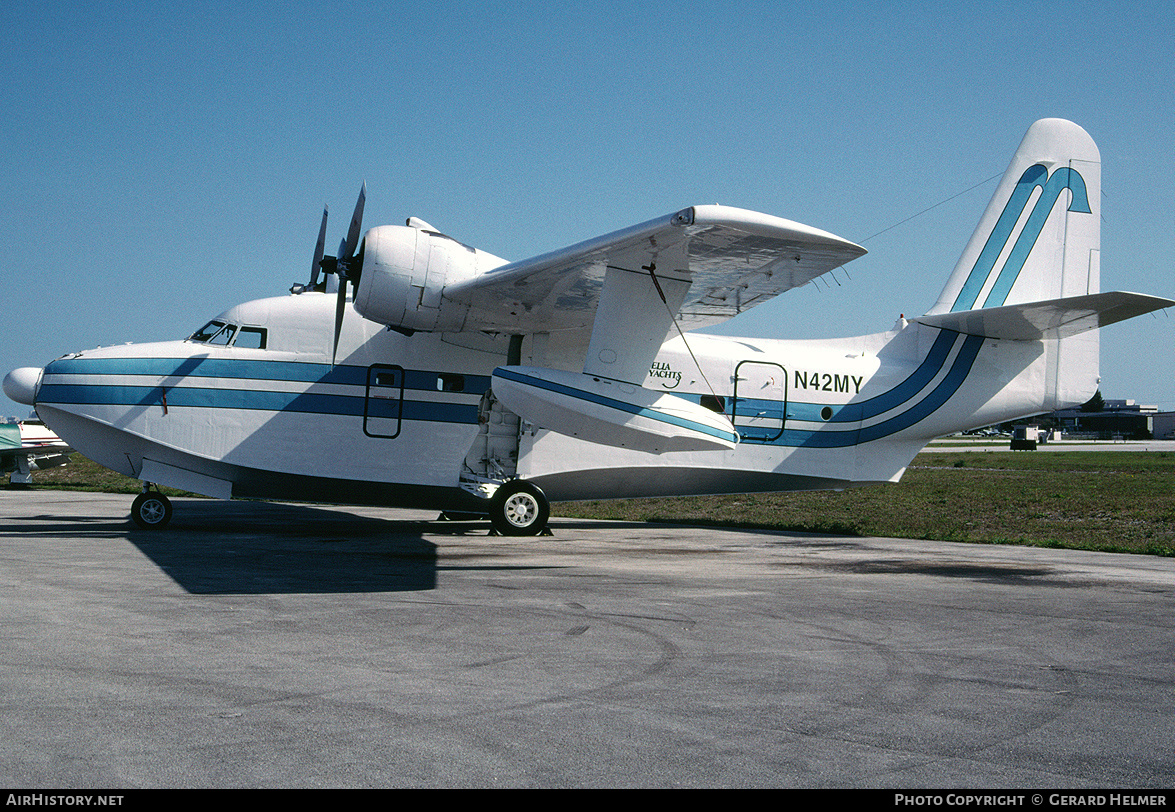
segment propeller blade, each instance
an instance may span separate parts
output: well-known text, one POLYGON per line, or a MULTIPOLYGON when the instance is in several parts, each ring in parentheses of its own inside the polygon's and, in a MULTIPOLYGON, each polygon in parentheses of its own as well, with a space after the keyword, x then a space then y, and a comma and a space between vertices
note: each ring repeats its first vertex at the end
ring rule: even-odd
POLYGON ((336 303, 333 341, 331 366, 335 365, 346 303, 346 290, 347 284, 345 278, 340 278, 336 303))
POLYGON ((324 254, 324 247, 329 207, 324 205, 324 211, 316 245, 309 287, 312 291, 317 284, 318 279, 324 254))
POLYGON ((331 367, 335 366, 346 304, 346 292, 348 280, 358 280, 362 262, 362 254, 356 259, 355 252, 359 242, 366 192, 366 183, 364 182, 361 189, 349 227, 347 237, 341 241, 337 261, 336 272, 338 284, 338 297, 336 301, 331 367))
POLYGON ((350 224, 345 242, 345 250, 340 249, 340 260, 351 260, 358 245, 360 235, 363 211, 365 206, 366 186, 365 181, 362 186, 350 224))

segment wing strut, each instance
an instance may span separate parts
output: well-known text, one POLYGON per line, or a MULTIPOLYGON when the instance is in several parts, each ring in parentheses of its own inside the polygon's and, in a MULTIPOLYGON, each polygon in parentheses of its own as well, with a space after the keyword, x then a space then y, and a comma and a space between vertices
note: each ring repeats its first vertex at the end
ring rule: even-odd
POLYGON ((648 266, 642 266, 642 270, 647 270, 659 295, 667 310, 674 327, 677 331, 709 391, 717 400, 717 395, 695 355, 684 332, 681 328, 675 313, 669 304, 664 292, 656 275, 656 262, 652 260, 648 266))

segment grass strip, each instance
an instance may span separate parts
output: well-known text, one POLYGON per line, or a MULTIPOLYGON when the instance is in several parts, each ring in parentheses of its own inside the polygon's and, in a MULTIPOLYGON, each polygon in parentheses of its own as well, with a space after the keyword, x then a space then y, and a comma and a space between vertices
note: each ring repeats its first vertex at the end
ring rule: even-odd
POLYGON ((918 456, 899 483, 844 490, 659 499, 607 500, 559 504, 553 509, 558 516, 743 527, 861 536, 877 536, 995 544, 1010 544, 1175 556, 1175 455, 1167 452, 995 452, 925 453, 918 456))

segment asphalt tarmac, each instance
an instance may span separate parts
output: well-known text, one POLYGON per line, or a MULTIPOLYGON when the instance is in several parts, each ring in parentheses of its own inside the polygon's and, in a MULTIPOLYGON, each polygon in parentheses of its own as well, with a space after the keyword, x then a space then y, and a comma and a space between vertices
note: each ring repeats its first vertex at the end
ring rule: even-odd
POLYGON ((432 522, 434 514, 179 499, 167 531, 139 531, 128 520, 130 496, 0 490, 0 786, 60 789, 162 787, 601 787, 1170 788, 1175 781, 1174 561, 1148 556, 555 519, 552 537, 514 539, 488 536, 486 524, 432 522))

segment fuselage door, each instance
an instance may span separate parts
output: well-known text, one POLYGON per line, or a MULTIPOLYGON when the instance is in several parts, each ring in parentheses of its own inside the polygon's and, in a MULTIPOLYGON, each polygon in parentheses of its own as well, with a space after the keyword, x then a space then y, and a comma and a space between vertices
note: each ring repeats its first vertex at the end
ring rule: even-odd
POLYGON ((401 423, 404 383, 404 369, 398 366, 377 364, 368 368, 364 412, 364 433, 370 437, 391 439, 399 435, 401 423))
POLYGON ((784 430, 787 390, 787 376, 784 368, 774 363, 754 361, 743 361, 735 366, 734 395, 731 414, 734 426, 743 441, 756 442, 772 442, 782 436, 784 430))

